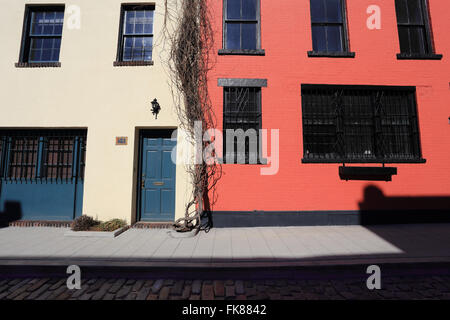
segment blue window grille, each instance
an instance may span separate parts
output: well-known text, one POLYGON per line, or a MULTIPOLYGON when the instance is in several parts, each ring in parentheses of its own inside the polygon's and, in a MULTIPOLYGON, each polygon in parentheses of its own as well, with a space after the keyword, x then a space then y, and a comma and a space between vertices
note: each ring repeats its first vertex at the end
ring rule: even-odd
POLYGON ((151 61, 152 59, 153 35, 154 5, 135 5, 131 6, 123 6, 121 16, 121 24, 118 55, 118 61, 151 61))
POLYGON ((59 61, 64 15, 64 6, 27 6, 26 11, 25 23, 21 58, 21 62, 34 63, 57 62, 59 61))
POLYGON ((86 130, 0 130, 0 178, 5 181, 15 182, 19 181, 23 182, 44 181, 71 182, 75 179, 80 180, 84 179, 85 156, 86 144, 86 130))

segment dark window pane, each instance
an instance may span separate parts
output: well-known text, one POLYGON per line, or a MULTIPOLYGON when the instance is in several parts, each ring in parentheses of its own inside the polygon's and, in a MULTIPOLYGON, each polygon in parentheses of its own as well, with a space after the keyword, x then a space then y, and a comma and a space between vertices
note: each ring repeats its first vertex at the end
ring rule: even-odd
POLYGON ((421 24, 423 23, 422 10, 421 4, 422 0, 408 0, 407 4, 408 4, 409 21, 410 23, 421 24))
POLYGON ((152 57, 152 52, 153 36, 142 36, 145 35, 151 35, 153 32, 153 24, 154 10, 147 8, 144 10, 125 10, 124 33, 126 36, 123 37, 122 50, 122 61, 151 61, 152 57))
POLYGON ((342 36, 341 27, 339 26, 327 26, 327 35, 328 51, 333 52, 339 52, 343 50, 342 45, 342 36))
POLYGON ((242 0, 242 18, 245 19, 249 19, 256 20, 256 10, 257 12, 256 3, 258 1, 254 0, 242 0))
POLYGON ((320 52, 325 51, 327 50, 325 28, 327 27, 321 26, 312 26, 313 49, 313 51, 320 52))
POLYGON ((57 49, 53 49, 52 52, 52 61, 59 61, 60 50, 58 47, 57 49))
POLYGON ((126 34, 130 34, 134 33, 134 20, 135 12, 133 11, 126 11, 125 14, 125 32, 126 34))
POLYGON ((42 52, 42 54, 41 61, 46 62, 51 61, 52 53, 52 49, 44 49, 42 52))
POLYGON ((226 26, 226 48, 229 49, 240 49, 240 24, 238 23, 227 23, 226 26))
POLYGON ((425 35, 424 33, 425 31, 423 27, 410 27, 409 32, 410 32, 410 36, 411 52, 414 53, 422 53, 422 54, 426 53, 425 35))
POLYGON ((227 0, 227 19, 240 19, 241 17, 241 0, 227 0))
POLYGON ((144 23, 143 25, 144 19, 144 11, 140 10, 142 11, 136 11, 136 16, 134 19, 135 25, 135 29, 134 33, 137 34, 142 34, 144 31, 144 23))
POLYGON ((398 28, 400 44, 400 49, 402 53, 410 53, 410 49, 409 32, 409 27, 401 26, 398 27, 398 28))
POLYGON ((342 15, 341 0, 328 0, 326 1, 327 13, 327 21, 329 22, 333 22, 337 23, 338 22, 342 22, 342 15))
POLYGON ((32 50, 34 49, 30 50, 30 54, 29 59, 30 62, 34 62, 41 61, 41 55, 42 51, 40 50, 32 50))
POLYGON ((312 22, 325 22, 326 20, 326 11, 325 4, 324 0, 311 0, 311 16, 312 22))
POLYGON ((145 37, 143 40, 144 51, 143 56, 143 60, 146 61, 150 61, 152 58, 152 51, 153 37, 145 37))
POLYGON ((396 11, 398 23, 408 23, 409 21, 408 16, 408 12, 407 7, 406 0, 397 0, 395 1, 396 11))
POLYGON ((241 25, 242 31, 242 49, 256 49, 256 23, 245 23, 241 25))
POLYGON ((49 49, 53 48, 53 40, 55 39, 51 38, 45 38, 47 39, 43 39, 43 49, 49 49))
POLYGON ((145 13, 144 33, 148 34, 152 34, 153 32, 153 10, 147 10, 145 13))
POLYGON ((43 45, 44 39, 40 38, 35 38, 37 39, 32 38, 31 41, 31 46, 30 44, 31 49, 41 49, 43 45))
POLYGON ((31 25, 31 35, 41 35, 43 32, 43 24, 39 22, 42 21, 43 21, 44 15, 44 13, 42 12, 34 12, 30 15, 32 15, 31 20, 32 18, 31 25))
POLYGON ((55 18, 55 12, 47 12, 45 13, 44 24, 44 28, 43 33, 47 35, 52 35, 54 30, 55 18))

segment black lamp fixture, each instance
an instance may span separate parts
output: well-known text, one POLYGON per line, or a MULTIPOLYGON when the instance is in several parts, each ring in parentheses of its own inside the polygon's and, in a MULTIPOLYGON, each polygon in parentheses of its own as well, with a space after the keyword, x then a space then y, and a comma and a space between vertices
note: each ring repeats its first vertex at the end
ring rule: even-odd
POLYGON ((151 103, 152 105, 152 114, 155 115, 155 119, 157 119, 158 114, 161 109, 161 108, 158 102, 157 101, 156 97, 151 103))

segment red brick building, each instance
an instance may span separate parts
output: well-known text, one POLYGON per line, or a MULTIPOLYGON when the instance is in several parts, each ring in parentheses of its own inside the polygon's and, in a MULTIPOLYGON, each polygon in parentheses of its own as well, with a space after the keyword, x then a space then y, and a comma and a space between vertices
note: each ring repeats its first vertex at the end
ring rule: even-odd
POLYGON ((277 1, 255 0, 211 0, 215 34, 215 64, 210 76, 210 93, 220 129, 279 129, 279 165, 277 174, 262 176, 260 170, 268 164, 222 164, 223 175, 217 187, 217 201, 212 209, 216 224, 237 225, 340 224, 380 222, 407 222, 413 220, 448 219, 450 188, 449 158, 450 124, 449 55, 450 3, 436 0, 293 0, 277 1))

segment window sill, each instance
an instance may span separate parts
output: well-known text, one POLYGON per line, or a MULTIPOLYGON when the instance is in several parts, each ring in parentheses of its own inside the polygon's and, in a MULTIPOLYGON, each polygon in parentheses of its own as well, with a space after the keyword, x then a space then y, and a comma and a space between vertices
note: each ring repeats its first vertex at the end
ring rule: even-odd
POLYGON ((218 54, 221 55, 242 55, 261 56, 265 56, 265 50, 263 49, 219 49, 218 54))
POLYGON ((408 163, 415 164, 426 163, 426 159, 421 158, 417 159, 389 159, 391 160, 385 159, 387 160, 379 159, 312 159, 302 158, 302 163, 324 164, 343 163, 380 163, 378 164, 386 163, 384 164, 391 163, 397 163, 401 164, 403 163, 407 164, 408 163))
POLYGON ((129 66, 150 66, 154 65, 154 61, 150 60, 152 61, 114 61, 113 64, 114 67, 129 66))
POLYGON ((61 62, 48 62, 34 63, 22 62, 18 62, 14 64, 16 68, 47 68, 52 67, 56 68, 57 67, 61 67, 61 62))
POLYGON ((339 58, 354 58, 355 56, 355 52, 325 52, 307 51, 308 57, 320 57, 339 58))
POLYGON ((397 54, 397 59, 400 60, 441 60, 443 56, 442 54, 414 54, 401 53, 397 54))

